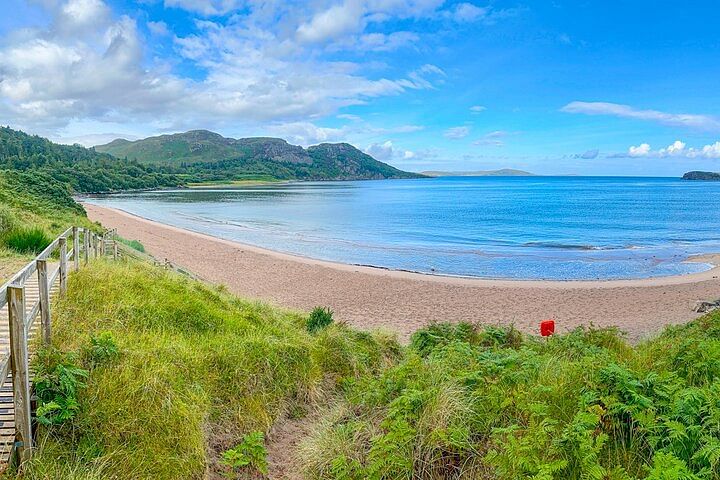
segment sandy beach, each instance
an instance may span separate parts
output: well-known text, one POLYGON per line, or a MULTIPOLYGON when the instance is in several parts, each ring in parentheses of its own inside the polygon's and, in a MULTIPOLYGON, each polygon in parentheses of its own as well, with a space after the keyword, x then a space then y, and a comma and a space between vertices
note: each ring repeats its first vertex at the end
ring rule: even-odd
MULTIPOLYGON (((567 331, 579 325, 617 326, 626 332, 630 341, 637 341, 657 333, 664 325, 684 323, 698 316, 691 308, 696 301, 720 299, 720 269, 716 268, 697 274, 649 279, 605 281, 533 281, 491 280, 435 276, 332 263, 290 255, 220 239, 147 220, 121 211, 84 203, 89 217, 109 228, 116 228, 121 236, 141 241, 149 253, 160 259, 167 259, 192 271, 211 282, 226 285, 233 293, 288 308, 306 310, 318 305, 328 306, 334 310, 336 319, 364 329, 381 328, 395 332, 405 341, 414 330, 434 321, 468 321, 492 324, 511 324, 528 333, 536 333, 539 321, 554 317, 559 331, 567 331)), ((720 255, 693 259, 718 265, 720 255)))

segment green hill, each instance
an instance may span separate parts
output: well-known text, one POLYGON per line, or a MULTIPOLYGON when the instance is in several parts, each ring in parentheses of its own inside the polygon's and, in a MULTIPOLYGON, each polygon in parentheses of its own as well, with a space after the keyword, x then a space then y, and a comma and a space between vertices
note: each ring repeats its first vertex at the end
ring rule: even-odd
POLYGON ((0 127, 0 169, 10 170, 48 176, 66 186, 74 193, 104 192, 118 190, 154 188, 180 185, 184 181, 173 174, 154 167, 145 166, 133 161, 119 160, 111 156, 77 145, 60 145, 38 136, 34 136, 6 127, 0 127))
POLYGON ((201 177, 207 180, 234 180, 243 178, 268 176, 279 179, 325 180, 386 179, 393 178, 416 178, 422 175, 402 171, 377 160, 346 143, 317 145, 306 149, 300 146, 292 145, 281 139, 264 137, 233 139, 203 129, 183 133, 151 137, 136 141, 118 139, 104 145, 96 146, 94 150, 147 165, 167 167, 178 173, 201 177))

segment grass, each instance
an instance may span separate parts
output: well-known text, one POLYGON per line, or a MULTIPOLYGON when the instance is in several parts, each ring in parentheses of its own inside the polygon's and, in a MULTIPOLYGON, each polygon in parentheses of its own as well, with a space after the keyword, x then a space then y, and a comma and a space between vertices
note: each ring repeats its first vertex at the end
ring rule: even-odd
POLYGON ((29 254, 36 255, 43 251, 54 240, 42 227, 33 227, 29 228, 21 227, 16 227, 0 235, 0 241, 9 249, 22 254, 29 254))
MULTIPOLYGON (((392 337, 356 332, 335 323, 312 335, 305 330, 306 316, 277 310, 262 304, 240 300, 223 292, 151 266, 133 262, 98 262, 70 277, 68 295, 54 307, 53 348, 79 359, 113 357, 98 364, 86 360, 69 366, 86 368, 89 374, 77 396, 78 410, 60 425, 41 426, 38 435, 40 448, 25 471, 24 479, 126 478, 171 479, 203 478, 207 470, 218 473, 230 472, 222 454, 237 448, 258 432, 265 432, 287 412, 295 412, 336 394, 349 380, 379 372, 396 358, 400 349, 392 337)), ((40 357, 41 371, 57 372, 57 364, 48 364, 40 357)), ((262 464, 254 458, 245 469, 262 464)))
POLYGON ((418 331, 403 350, 388 336, 358 332, 331 320, 327 310, 317 309, 314 316, 282 311, 234 297, 224 292, 145 264, 99 261, 71 276, 68 296, 55 306, 53 355, 42 354, 36 361, 40 379, 49 378, 39 395, 44 416, 39 433, 40 448, 26 469, 25 479, 151 478, 156 479, 203 478, 206 472, 250 478, 266 471, 266 435, 274 423, 314 406, 324 412, 297 451, 305 477, 315 479, 443 479, 447 478, 647 480, 720 479, 720 311, 684 326, 668 328, 657 338, 635 347, 628 345, 617 330, 586 328, 545 340, 523 335, 513 328, 439 324, 418 331), (86 386, 64 388, 63 376, 71 375, 86 386))
POLYGON ((142 253, 145 253, 146 251, 144 246, 140 241, 136 240, 129 240, 121 237, 117 237, 118 240, 122 243, 142 253))
POLYGON ((720 479, 720 311, 687 325, 667 329, 660 337, 632 348, 615 329, 582 329, 544 341, 523 336, 511 328, 438 325, 416 332, 403 360, 380 375, 365 375, 350 385, 342 402, 327 414, 301 449, 306 478, 362 479, 371 478, 627 479, 720 479))

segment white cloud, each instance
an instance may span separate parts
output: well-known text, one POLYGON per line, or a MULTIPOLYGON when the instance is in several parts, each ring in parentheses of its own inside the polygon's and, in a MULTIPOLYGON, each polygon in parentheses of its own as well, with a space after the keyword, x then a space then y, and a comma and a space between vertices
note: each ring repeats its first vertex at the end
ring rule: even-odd
POLYGON ((470 131, 471 130, 469 126, 460 126, 456 127, 452 127, 447 129, 443 134, 443 136, 449 139, 455 140, 464 138, 469 135, 470 131))
POLYGON ((497 131, 492 131, 484 135, 479 139, 473 142, 474 145, 489 146, 501 147, 504 146, 504 138, 508 136, 511 132, 506 131, 502 130, 495 130, 497 131))
POLYGON ((676 155, 680 155, 684 152, 686 145, 685 143, 677 139, 675 142, 661 151, 667 152, 667 154, 671 156, 676 155))
POLYGON ((148 21, 147 26, 151 33, 157 36, 170 36, 170 31, 168 26, 165 22, 161 21, 156 22, 152 21, 148 21))
POLYGON ((638 146, 630 146, 626 155, 633 157, 665 158, 667 157, 686 158, 696 158, 720 159, 720 141, 697 148, 689 147, 688 149, 687 144, 679 140, 677 140, 668 146, 657 150, 653 150, 648 143, 643 143, 638 146))
POLYGON ((472 22, 484 18, 488 13, 488 9, 480 7, 470 3, 458 3, 455 7, 452 13, 453 19, 458 22, 472 22))
MULTIPOLYGON (((300 21, 293 17, 281 22, 268 20, 262 6, 244 16, 231 17, 222 23, 197 20, 195 32, 185 37, 172 37, 178 56, 203 70, 205 76, 198 79, 183 78, 170 73, 165 62, 148 59, 144 40, 134 20, 126 16, 112 19, 107 5, 99 0, 69 0, 50 10, 54 17, 50 27, 19 36, 0 46, 0 116, 13 119, 16 126, 46 133, 80 119, 94 119, 102 121, 147 122, 170 129, 203 126, 209 128, 231 122, 249 125, 268 124, 290 124, 335 114, 344 107, 366 103, 377 97, 401 94, 406 91, 433 88, 446 74, 436 65, 423 65, 399 78, 368 77, 360 64, 322 59, 294 41, 294 30, 284 31, 285 22, 300 21), (71 25, 93 25, 93 29, 70 38, 65 34, 71 25), (89 8, 74 19, 67 18, 67 13, 84 5, 89 8)), ((196 2, 195 7, 204 12, 231 9, 231 2, 196 2)), ((389 34, 373 44, 378 48, 388 48, 402 39, 389 34)), ((323 132, 300 131, 292 134, 305 141, 321 139, 323 132)), ((167 27, 159 22, 147 24, 152 32, 163 34, 167 27)), ((387 1, 386 12, 398 7, 391 1, 387 1)), ((174 6, 187 5, 176 0, 174 6)))
POLYGON ((306 146, 320 143, 337 141, 345 139, 346 134, 346 130, 341 128, 335 128, 319 127, 309 122, 294 122, 290 123, 270 125, 264 129, 268 134, 286 139, 290 143, 306 146))
POLYGON ((476 105, 469 108, 472 113, 479 113, 484 111, 488 109, 484 106, 478 105, 476 105))
POLYGON ((672 126, 678 126, 701 130, 712 131, 720 131, 720 119, 709 115, 687 114, 683 113, 679 114, 668 113, 654 110, 640 110, 627 105, 603 102, 586 102, 574 101, 564 106, 561 111, 569 113, 578 113, 590 115, 609 115, 624 118, 628 118, 655 122, 672 126))
POLYGON ((341 36, 361 31, 365 27, 365 22, 363 18, 364 10, 364 4, 359 0, 345 0, 343 4, 334 5, 328 9, 318 13, 308 22, 302 24, 298 27, 297 32, 298 37, 301 41, 313 43, 335 39, 341 36))
POLYGON ((181 8, 193 12, 208 16, 219 15, 223 15, 242 7, 245 2, 242 0, 165 0, 163 4, 167 7, 172 7, 181 8))
POLYGON ((650 145, 646 143, 643 143, 638 146, 630 146, 628 150, 628 154, 632 157, 637 157, 648 156, 650 152, 650 145))
POLYGON ((56 14, 55 23, 56 30, 64 35, 76 35, 81 32, 96 28, 97 24, 103 24, 110 18, 110 8, 101 0, 70 0, 60 6, 59 10, 56 14))
POLYGON ((380 161, 387 162, 391 162, 395 160, 408 160, 416 158, 416 153, 409 150, 399 149, 395 148, 392 141, 388 140, 381 143, 374 143, 370 145, 365 149, 365 153, 380 161))

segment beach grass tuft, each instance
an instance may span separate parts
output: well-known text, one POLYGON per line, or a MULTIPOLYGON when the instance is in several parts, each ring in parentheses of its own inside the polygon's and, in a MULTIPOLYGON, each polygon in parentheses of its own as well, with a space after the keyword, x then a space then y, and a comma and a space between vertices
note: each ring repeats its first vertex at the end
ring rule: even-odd
POLYGON ((43 251, 52 241, 52 237, 41 227, 16 227, 7 231, 0 236, 0 241, 8 248, 18 253, 25 254, 31 254, 36 255, 43 251))

